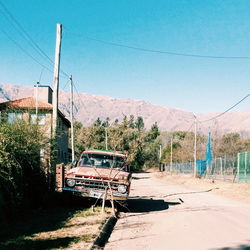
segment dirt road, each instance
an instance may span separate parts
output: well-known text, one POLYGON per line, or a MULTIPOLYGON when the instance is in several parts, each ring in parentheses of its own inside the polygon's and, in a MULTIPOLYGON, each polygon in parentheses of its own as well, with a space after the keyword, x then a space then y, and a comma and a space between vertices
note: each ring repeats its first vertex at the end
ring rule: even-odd
POLYGON ((130 211, 122 213, 108 242, 105 248, 107 250, 128 249, 145 250, 149 249, 190 250, 221 249, 250 249, 250 205, 217 195, 212 191, 210 192, 199 187, 192 189, 179 185, 170 184, 163 180, 156 178, 156 173, 141 173, 134 175, 131 193, 132 198, 129 202, 129 207, 130 211))

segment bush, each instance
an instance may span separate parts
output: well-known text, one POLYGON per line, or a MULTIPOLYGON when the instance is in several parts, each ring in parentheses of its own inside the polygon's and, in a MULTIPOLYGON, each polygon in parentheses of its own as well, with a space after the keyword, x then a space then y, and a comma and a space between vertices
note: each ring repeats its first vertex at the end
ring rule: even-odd
POLYGON ((44 171, 40 163, 40 154, 41 142, 44 140, 37 125, 28 124, 24 121, 20 120, 13 124, 3 123, 0 124, 0 213, 11 214, 18 207, 25 205, 37 204, 46 189, 46 180, 44 171))

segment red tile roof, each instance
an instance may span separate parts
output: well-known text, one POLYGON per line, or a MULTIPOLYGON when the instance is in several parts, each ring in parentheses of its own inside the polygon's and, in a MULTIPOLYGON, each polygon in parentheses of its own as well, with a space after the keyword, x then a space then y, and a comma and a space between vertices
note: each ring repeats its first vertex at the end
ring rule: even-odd
MULTIPOLYGON (((32 97, 28 97, 26 98, 18 99, 13 101, 9 101, 1 103, 0 104, 0 110, 3 110, 7 108, 26 109, 36 109, 36 99, 32 97)), ((53 110, 53 105, 49 103, 45 103, 38 100, 37 103, 38 109, 41 110, 53 110)), ((69 128, 70 126, 70 121, 64 116, 62 112, 58 109, 58 113, 64 121, 69 128)))
MULTIPOLYGON (((27 97, 29 98, 24 98, 12 101, 4 102, 5 103, 0 103, 0 106, 9 107, 25 109, 35 109, 36 107, 36 99, 32 97, 27 97)), ((42 102, 38 100, 37 103, 38 108, 44 110, 52 110, 53 108, 52 104, 42 102)))

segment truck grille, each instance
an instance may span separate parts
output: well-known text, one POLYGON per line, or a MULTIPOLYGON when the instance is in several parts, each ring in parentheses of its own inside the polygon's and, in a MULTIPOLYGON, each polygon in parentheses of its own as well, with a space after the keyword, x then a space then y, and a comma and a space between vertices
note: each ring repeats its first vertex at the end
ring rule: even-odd
MULTIPOLYGON (((76 180, 76 186, 82 186, 87 189, 97 189, 101 190, 99 189, 105 190, 106 187, 108 187, 108 183, 107 181, 103 181, 87 180, 76 180)), ((118 185, 120 184, 116 183, 112 183, 111 181, 110 185, 111 183, 112 190, 116 190, 118 189, 118 185)))

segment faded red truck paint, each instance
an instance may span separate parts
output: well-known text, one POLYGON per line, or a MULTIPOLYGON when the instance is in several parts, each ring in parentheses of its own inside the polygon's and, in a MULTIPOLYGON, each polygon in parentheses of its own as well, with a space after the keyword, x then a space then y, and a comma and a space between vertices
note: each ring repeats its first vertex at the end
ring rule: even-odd
POLYGON ((103 198, 106 191, 107 193, 107 199, 110 199, 112 194, 114 200, 124 200, 128 198, 130 190, 131 178, 131 173, 129 172, 129 168, 126 162, 126 155, 122 154, 112 151, 92 150, 88 150, 83 152, 74 167, 65 172, 64 183, 63 191, 69 191, 80 194, 83 196, 95 198, 103 198))

